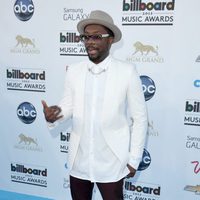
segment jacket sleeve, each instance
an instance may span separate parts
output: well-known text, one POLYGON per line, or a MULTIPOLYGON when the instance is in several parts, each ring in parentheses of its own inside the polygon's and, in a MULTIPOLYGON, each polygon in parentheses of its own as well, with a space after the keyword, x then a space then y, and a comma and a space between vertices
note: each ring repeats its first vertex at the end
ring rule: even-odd
POLYGON ((130 150, 129 161, 128 163, 135 169, 137 169, 142 158, 146 137, 147 127, 147 114, 146 105, 142 88, 141 80, 140 80, 139 76, 134 67, 132 67, 132 71, 130 74, 129 84, 128 87, 127 94, 128 110, 133 123, 130 140, 130 150))
POLYGON ((63 115, 63 117, 53 123, 51 123, 47 122, 48 129, 53 131, 59 124, 59 126, 64 123, 69 119, 72 117, 72 90, 70 80, 70 75, 69 66, 68 69, 66 73, 65 82, 63 95, 58 105, 61 109, 61 111, 60 115, 63 115))
POLYGON ((72 88, 72 84, 70 80, 70 67, 68 67, 68 69, 66 73, 64 89, 63 96, 58 106, 61 108, 61 114, 63 115, 63 119, 66 120, 72 117, 73 104, 72 99, 73 99, 72 94, 73 96, 72 88))

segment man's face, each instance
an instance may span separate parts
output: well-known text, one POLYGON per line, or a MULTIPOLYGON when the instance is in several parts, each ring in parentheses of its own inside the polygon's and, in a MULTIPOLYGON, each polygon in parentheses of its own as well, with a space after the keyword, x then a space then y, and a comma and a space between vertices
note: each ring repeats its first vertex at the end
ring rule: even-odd
MULTIPOLYGON (((99 39, 93 39, 91 36, 91 38, 87 40, 83 43, 85 43, 86 50, 88 54, 89 59, 93 62, 97 64, 104 60, 109 54, 109 52, 111 45, 113 41, 113 37, 107 37, 99 39)), ((108 34, 108 32, 105 27, 100 25, 92 24, 93 25, 88 25, 86 26, 84 34, 89 36, 103 34, 108 34)))

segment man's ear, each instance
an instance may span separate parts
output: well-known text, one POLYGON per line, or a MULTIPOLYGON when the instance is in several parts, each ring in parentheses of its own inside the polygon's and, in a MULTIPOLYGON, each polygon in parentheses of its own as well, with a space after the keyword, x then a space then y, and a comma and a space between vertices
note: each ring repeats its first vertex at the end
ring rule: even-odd
POLYGON ((114 40, 114 37, 109 37, 109 44, 112 45, 114 40))

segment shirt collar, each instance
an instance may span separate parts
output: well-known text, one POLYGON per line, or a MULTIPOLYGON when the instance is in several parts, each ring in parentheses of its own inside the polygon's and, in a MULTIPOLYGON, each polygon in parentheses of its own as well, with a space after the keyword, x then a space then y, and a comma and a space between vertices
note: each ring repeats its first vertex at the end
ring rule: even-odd
POLYGON ((104 69, 107 70, 109 66, 109 64, 111 60, 111 56, 109 54, 103 61, 97 64, 96 64, 89 60, 88 66, 88 70, 89 69, 96 67, 94 68, 100 68, 104 70, 104 69))

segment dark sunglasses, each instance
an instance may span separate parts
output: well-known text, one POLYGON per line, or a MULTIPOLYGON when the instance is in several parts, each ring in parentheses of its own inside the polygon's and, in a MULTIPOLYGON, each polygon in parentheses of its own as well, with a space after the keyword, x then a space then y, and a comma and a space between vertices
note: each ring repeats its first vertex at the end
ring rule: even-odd
POLYGON ((88 35, 82 34, 80 35, 80 39, 82 42, 86 42, 90 40, 90 39, 94 41, 100 41, 104 38, 110 37, 110 35, 108 34, 100 34, 88 35))

